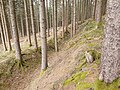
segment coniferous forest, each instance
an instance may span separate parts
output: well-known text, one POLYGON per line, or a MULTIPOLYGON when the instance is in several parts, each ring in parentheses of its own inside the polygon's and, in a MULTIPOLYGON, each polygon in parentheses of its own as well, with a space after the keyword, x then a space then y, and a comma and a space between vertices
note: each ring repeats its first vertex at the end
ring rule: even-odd
POLYGON ((120 78, 119 80, 120 72, 120 0, 0 0, 0 90, 120 90, 120 78))

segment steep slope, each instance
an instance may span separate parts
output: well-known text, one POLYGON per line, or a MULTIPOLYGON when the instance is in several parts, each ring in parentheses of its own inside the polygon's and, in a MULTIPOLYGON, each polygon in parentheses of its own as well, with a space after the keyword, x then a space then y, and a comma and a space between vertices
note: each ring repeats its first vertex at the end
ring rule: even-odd
MULTIPOLYGON (((103 30, 96 30, 96 23, 92 21, 92 22, 90 21, 87 26, 82 29, 83 30, 78 29, 78 34, 76 35, 72 38, 68 40, 63 44, 62 43, 61 50, 57 53, 52 53, 49 57, 49 68, 41 75, 43 76, 38 75, 37 77, 34 77, 30 83, 24 90, 64 90, 76 90, 74 89, 80 90, 81 90, 81 89, 76 89, 79 88, 76 83, 79 83, 80 80, 83 79, 85 80, 87 84, 91 81, 91 85, 88 85, 89 86, 91 86, 93 82, 97 79, 99 68, 98 69, 99 60, 98 62, 99 57, 99 53, 101 50, 101 43, 103 32, 103 30), (96 52, 95 55, 96 55, 95 57, 96 61, 90 64, 87 64, 84 55, 85 50, 86 51, 91 51, 96 52), (73 77, 69 79, 70 76, 74 76, 73 77), (75 82, 73 83, 70 82, 75 82), (74 80, 75 79, 77 80, 74 80)), ((83 82, 82 84, 84 84, 83 82)))
MULTIPOLYGON (((32 47, 28 48, 25 46, 22 52, 24 60, 23 66, 18 62, 14 62, 14 58, 12 56, 12 59, 8 57, 10 56, 11 58, 11 54, 13 55, 14 52, 7 56, 6 58, 7 58, 11 59, 12 62, 8 62, 8 65, 3 65, 3 67, 0 67, 0 70, 3 70, 2 72, 4 72, 4 67, 9 69, 5 69, 5 73, 1 73, 0 74, 0 90, 119 90, 120 83, 119 79, 115 81, 111 84, 105 84, 105 83, 98 80, 99 69, 101 50, 101 48, 103 36, 103 25, 99 23, 99 28, 96 29, 96 22, 95 22, 91 20, 86 20, 83 24, 79 23, 79 27, 77 31, 77 34, 72 38, 70 38, 70 33, 68 32, 65 33, 66 36, 64 40, 59 35, 59 52, 54 52, 54 45, 52 37, 51 36, 48 40, 48 51, 49 55, 48 56, 48 60, 49 66, 46 71, 42 72, 40 72, 41 68, 40 70, 41 51, 40 49, 37 53, 32 47), (87 51, 91 54, 94 59, 94 62, 90 63, 86 63, 85 52, 87 51)), ((61 35, 61 29, 58 34, 61 35)), ((69 24, 69 28, 70 30, 70 26, 69 24)), ((40 46, 40 41, 39 44, 40 46)), ((3 58, 5 57, 0 57, 3 58)))

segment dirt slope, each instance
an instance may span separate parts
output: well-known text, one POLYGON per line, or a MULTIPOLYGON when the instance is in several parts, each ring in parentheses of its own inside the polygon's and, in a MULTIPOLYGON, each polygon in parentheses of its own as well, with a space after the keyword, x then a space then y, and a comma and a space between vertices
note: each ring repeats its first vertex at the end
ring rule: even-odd
MULTIPOLYGON (((93 46, 95 46, 95 47, 99 47, 100 46, 96 44, 101 42, 100 38, 102 38, 97 36, 97 34, 100 32, 95 33, 95 35, 91 35, 94 34, 94 29, 95 25, 94 27, 93 25, 92 30, 88 30, 85 28, 76 35, 71 39, 69 39, 66 43, 62 45, 62 49, 57 53, 54 53, 49 56, 49 67, 41 77, 39 73, 39 75, 33 78, 32 77, 32 82, 23 90, 75 90, 75 86, 76 85, 72 84, 67 87, 64 87, 63 89, 63 84, 65 80, 71 76, 75 71, 76 67, 81 63, 80 59, 81 61, 82 56, 84 56, 84 52, 87 50, 92 49, 93 46), (89 47, 89 44, 91 44, 93 43, 92 47, 89 47), (84 37, 85 36, 87 37, 84 37), (95 42, 95 45, 94 44, 95 42)), ((98 73, 98 68, 95 69, 91 68, 89 68, 89 70, 90 72, 93 71, 94 75, 91 77, 86 79, 91 82, 91 79, 94 83, 94 81, 97 77, 98 73)), ((91 65, 89 65, 89 67, 93 66, 91 65)), ((88 69, 88 68, 84 68, 87 69, 88 69)))
MULTIPOLYGON (((84 61, 85 60, 84 53, 85 51, 94 50, 100 51, 101 49, 101 44, 102 36, 103 34, 101 30, 96 30, 96 24, 93 22, 89 22, 87 21, 81 25, 79 25, 79 27, 77 31, 77 33, 73 38, 69 38, 60 43, 60 51, 58 52, 49 52, 48 60, 49 66, 47 70, 41 75, 40 71, 40 67, 39 63, 41 62, 38 62, 41 57, 39 53, 34 52, 34 55, 33 53, 26 50, 23 51, 26 55, 25 58, 26 61, 26 56, 29 63, 30 61, 30 67, 31 65, 31 63, 37 61, 35 62, 39 64, 33 64, 30 68, 35 67, 33 70, 28 70, 28 72, 23 74, 15 73, 16 75, 9 80, 12 80, 8 88, 10 89, 2 89, 5 90, 86 90, 84 89, 76 89, 78 85, 79 86, 81 79, 81 77, 80 76, 82 72, 86 75, 84 81, 89 83, 95 81, 98 75, 99 71, 97 61, 91 64, 86 64, 81 66, 81 65, 84 61), (69 80, 69 78, 73 75, 74 75, 70 81, 69 80), (64 82, 66 85, 68 86, 64 86, 64 82), (66 82, 67 78, 68 79, 67 83, 66 82), (75 83, 70 83, 72 82, 74 82, 75 83), (29 53, 27 54, 25 52, 29 53), (87 72, 87 76, 86 73, 86 71, 87 72), (70 84, 68 85, 67 85, 68 83, 70 84), (76 74, 77 72, 77 76, 76 74), (30 54, 31 53, 33 54, 30 54), (32 59, 29 59, 30 58, 32 59), (83 59, 84 57, 84 60, 83 59), (82 67, 83 66, 85 67, 82 67)), ((88 87, 87 85, 87 88, 89 88, 92 86, 88 87)), ((29 48, 24 47, 27 49, 29 48)), ((59 34, 61 32, 60 30, 59 34)), ((51 39, 50 37, 49 40, 51 39)), ((83 76, 84 78, 84 75, 83 76)))

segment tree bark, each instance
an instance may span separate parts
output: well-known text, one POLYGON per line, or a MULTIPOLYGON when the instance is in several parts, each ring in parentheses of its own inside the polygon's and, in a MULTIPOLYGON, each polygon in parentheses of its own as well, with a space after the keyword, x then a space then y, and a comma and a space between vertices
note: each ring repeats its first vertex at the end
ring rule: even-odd
POLYGON ((64 19, 65 19, 64 15, 65 17, 64 12, 64 0, 62 0, 62 30, 63 28, 62 32, 62 36, 64 39, 64 31, 65 33, 64 28, 64 22, 65 24, 64 19))
POLYGON ((65 17, 66 15, 65 20, 65 33, 68 29, 68 20, 69 14, 68 16, 69 12, 69 0, 66 0, 66 12, 64 13, 66 13, 65 17))
POLYGON ((54 40, 55 30, 54 26, 55 28, 54 23, 54 0, 52 0, 52 23, 53 31, 52 29, 53 38, 54 40))
POLYGON ((30 8, 31 20, 32 32, 33 32, 34 44, 35 49, 38 50, 38 47, 36 34, 35 26, 34 17, 33 4, 32 0, 30 0, 30 8))
POLYGON ((97 4, 97 0, 95 0, 94 11, 93 18, 95 21, 96 14, 96 10, 97 4))
POLYGON ((103 46, 102 50, 101 65, 100 74, 99 78, 100 80, 104 80, 107 83, 111 83, 120 76, 120 0, 108 0, 107 3, 107 9, 105 21, 105 30, 104 28, 105 33, 103 46))
POLYGON ((7 51, 7 47, 6 46, 4 34, 1 21, 1 16, 0 19, 0 30, 2 42, 4 50, 5 51, 7 51))
POLYGON ((21 13, 20 17, 21 23, 21 30, 22 28, 21 32, 22 30, 21 36, 24 37, 25 35, 24 26, 23 15, 21 13))
POLYGON ((102 0, 97 0, 96 12, 96 16, 95 16, 97 24, 98 23, 102 21, 101 12, 102 14, 102 0))
POLYGON ((11 51, 12 49, 10 38, 10 33, 8 29, 6 17, 5 9, 4 5, 3 0, 1 0, 1 1, 2 6, 1 4, 2 8, 1 8, 3 12, 1 13, 3 16, 5 29, 6 33, 6 37, 8 42, 8 50, 11 51))
POLYGON ((72 0, 71 5, 71 39, 73 36, 73 17, 74 17, 73 13, 74 9, 73 11, 73 6, 74 0, 72 0))
POLYGON ((48 67, 47 60, 47 43, 46 30, 46 23, 45 10, 45 0, 40 0, 40 7, 39 7, 41 12, 40 13, 40 22, 41 30, 40 28, 41 32, 41 44, 42 42, 41 46, 42 54, 42 58, 41 69, 44 70, 48 67))
POLYGON ((84 22, 85 18, 85 0, 82 0, 81 4, 82 2, 82 11, 81 22, 84 22))
POLYGON ((58 46, 57 33, 57 0, 54 0, 54 31, 55 29, 54 33, 55 31, 54 36, 55 48, 56 53, 58 50, 58 46))
POLYGON ((9 0, 10 12, 10 16, 12 28, 13 36, 14 40, 14 44, 16 55, 16 59, 20 60, 21 62, 22 59, 20 46, 19 39, 18 31, 17 28, 16 19, 15 15, 16 17, 15 12, 15 8, 14 7, 15 3, 14 5, 14 0, 9 0))
POLYGON ((26 25, 26 29, 28 38, 29 46, 32 46, 31 39, 31 35, 29 26, 28 17, 27 6, 27 2, 28 1, 24 0, 24 7, 25 15, 26 25))
POLYGON ((76 34, 76 0, 74 0, 73 3, 73 34, 76 34))
POLYGON ((49 29, 49 21, 48 8, 48 0, 46 0, 46 18, 47 30, 47 36, 49 37, 50 36, 49 29))

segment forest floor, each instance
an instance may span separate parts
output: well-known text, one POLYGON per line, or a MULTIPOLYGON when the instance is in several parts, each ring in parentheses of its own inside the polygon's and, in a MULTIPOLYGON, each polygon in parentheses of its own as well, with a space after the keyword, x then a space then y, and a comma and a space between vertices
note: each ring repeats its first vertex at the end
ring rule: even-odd
MULTIPOLYGON (((15 62, 10 69, 6 70, 11 70, 12 74, 0 73, 0 90, 118 90, 118 86, 120 85, 120 81, 116 81, 111 85, 106 85, 105 83, 101 82, 96 78, 98 78, 99 70, 100 58, 101 48, 101 44, 103 37, 103 26, 99 27, 101 28, 96 29, 96 25, 97 25, 95 22, 90 20, 89 22, 87 21, 78 27, 77 34, 72 38, 69 37, 69 33, 66 33, 66 37, 63 41, 59 36, 59 52, 54 52, 54 48, 53 44, 54 44, 51 38, 52 38, 51 36, 48 40, 48 66, 49 66, 46 71, 40 73, 40 69, 41 51, 37 52, 32 47, 28 49, 28 47, 23 45, 25 45, 24 40, 23 43, 22 48, 24 48, 22 52, 24 60, 25 61, 24 66, 20 66, 20 62, 15 62), (87 63, 86 60, 85 55, 85 51, 89 51, 93 55, 94 61, 93 63, 87 63), (5 78, 4 75, 8 75, 5 78)), ((11 62, 7 63, 11 66, 11 62)), ((8 56, 11 56, 11 54, 7 56, 7 58, 9 58, 8 56)), ((5 57, 2 56, 0 59, 5 57)), ((12 62, 15 59, 13 58, 12 62)), ((39 45, 40 47, 40 43, 39 41, 39 45)), ((13 51, 12 55, 14 55, 13 51)), ((60 34, 61 30, 59 33, 60 34)))

